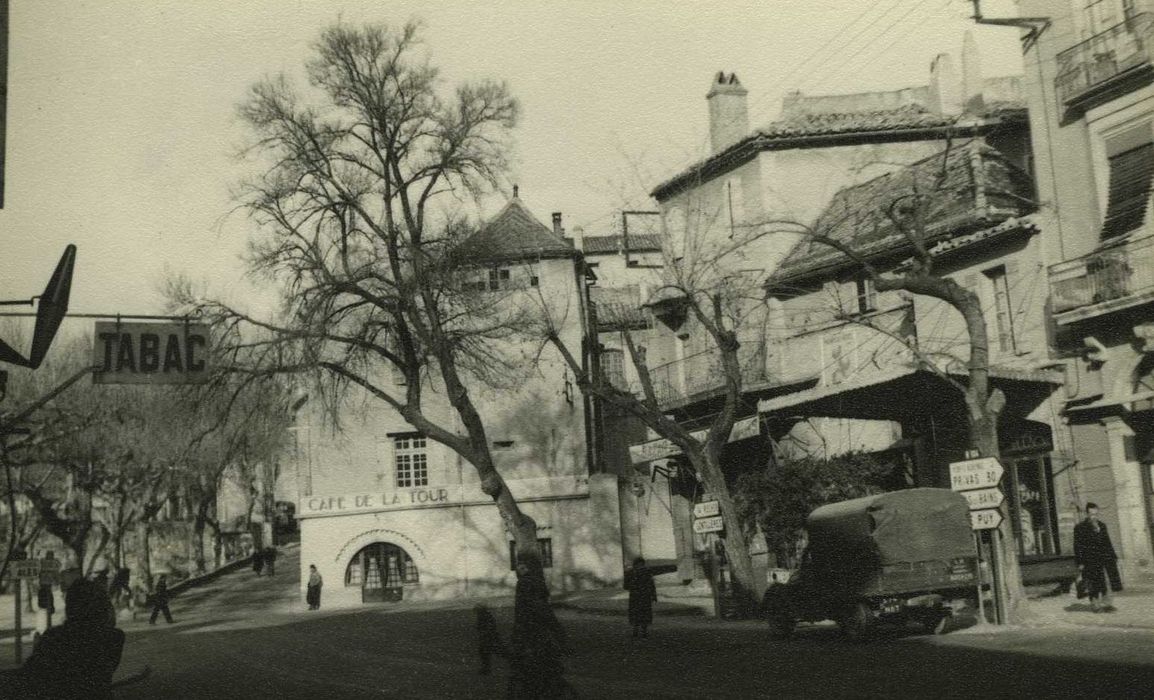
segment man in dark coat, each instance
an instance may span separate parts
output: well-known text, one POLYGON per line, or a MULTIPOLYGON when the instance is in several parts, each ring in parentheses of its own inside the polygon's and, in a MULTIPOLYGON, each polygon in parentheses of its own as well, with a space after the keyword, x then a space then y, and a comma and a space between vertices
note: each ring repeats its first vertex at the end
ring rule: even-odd
POLYGON ((648 570, 645 559, 637 556, 625 577, 625 588, 629 591, 628 614, 629 621, 633 629, 631 636, 647 638, 648 634, 648 628, 651 624, 653 619, 653 604, 657 598, 656 588, 652 573, 648 570))
POLYGON ((275 573, 275 563, 278 553, 276 548, 270 545, 264 552, 264 557, 265 567, 267 570, 267 575, 272 577, 275 573))
POLYGON ((31 656, 19 670, 0 674, 0 690, 13 693, 3 697, 38 698, 61 700, 111 698, 112 677, 120 662, 125 640, 124 632, 115 627, 115 617, 105 589, 99 583, 79 579, 68 588, 65 596, 66 620, 64 624, 50 629, 41 636, 31 656))
POLYGON ((1113 547, 1105 524, 1098 520, 1098 506, 1094 503, 1087 503, 1085 511, 1086 517, 1074 527, 1074 554, 1079 573, 1086 585, 1093 612, 1112 612, 1116 610, 1110 601, 1110 590, 1118 591, 1123 590, 1117 566, 1117 556, 1113 547), (1107 588, 1107 576, 1111 584, 1107 588))
POLYGON ((150 624, 155 624, 157 618, 160 613, 163 613, 167 624, 172 624, 173 620, 169 607, 169 596, 166 575, 160 575, 152 595, 152 605, 153 607, 150 618, 150 624))

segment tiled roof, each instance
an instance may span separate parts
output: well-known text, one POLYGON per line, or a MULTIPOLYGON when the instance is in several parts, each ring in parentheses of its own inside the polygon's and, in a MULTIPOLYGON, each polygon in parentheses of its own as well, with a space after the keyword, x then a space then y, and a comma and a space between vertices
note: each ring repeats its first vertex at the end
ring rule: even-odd
POLYGON ((573 257, 575 251, 570 242, 558 235, 534 217, 518 198, 514 197, 496 216, 463 242, 454 253, 461 258, 490 261, 533 258, 573 257))
POLYGON ((616 287, 590 287, 590 297, 596 311, 597 325, 599 331, 646 327, 649 321, 649 316, 643 308, 639 285, 629 285, 616 287))
MULTIPOLYGON (((973 141, 857 185, 844 188, 835 195, 814 226, 816 231, 845 245, 859 255, 870 257, 895 254, 909 248, 909 241, 895 226, 887 213, 888 208, 899 205, 914 192, 931 193, 927 198, 927 246, 984 228, 1003 220, 1029 213, 1032 188, 1029 178, 995 150, 977 141, 973 141)), ((822 242, 803 237, 774 273, 770 284, 798 279, 853 263, 843 253, 822 242)))
MULTIPOLYGON (((609 235, 605 236, 592 236, 583 238, 583 249, 585 254, 614 254, 620 252, 623 247, 624 237, 620 235, 609 235)), ((628 237, 629 249, 632 252, 662 251, 662 242, 659 235, 649 234, 633 234, 628 237)))
MULTIPOLYGON (((754 135, 770 139, 850 133, 863 133, 910 129, 937 128, 949 126, 959 122, 958 117, 933 113, 921 105, 912 104, 893 109, 855 112, 802 114, 772 123, 756 131, 754 135)), ((988 106, 980 117, 988 117, 1007 112, 1024 109, 1024 105, 1009 103, 995 103, 988 106)))
POLYGON ((937 114, 915 103, 894 109, 854 112, 801 114, 766 125, 735 144, 695 164, 654 188, 651 195, 659 200, 665 199, 681 190, 712 178, 751 159, 760 151, 804 147, 861 141, 925 139, 944 136, 947 131, 956 136, 973 136, 1007 121, 1026 123, 1027 115, 1024 105, 1015 101, 990 102, 980 114, 958 116, 937 114))

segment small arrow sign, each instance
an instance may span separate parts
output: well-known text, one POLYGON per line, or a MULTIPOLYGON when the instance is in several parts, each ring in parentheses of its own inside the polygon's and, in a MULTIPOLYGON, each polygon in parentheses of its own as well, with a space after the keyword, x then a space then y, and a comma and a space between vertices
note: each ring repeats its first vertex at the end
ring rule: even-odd
POLYGON ((996 487, 999 483, 1004 472, 1004 468, 996 458, 989 457, 950 463, 950 473, 951 489, 955 491, 964 491, 996 487))
POLYGON ((693 521, 693 531, 698 534, 706 534, 712 532, 721 532, 724 528, 723 520, 721 516, 712 516, 714 517, 700 518, 693 521))
POLYGON ((996 509, 987 509, 983 510, 974 510, 970 511, 971 523, 972 530, 983 530, 994 529, 1000 526, 1003 520, 1001 512, 996 509))
POLYGON ((719 502, 714 500, 708 500, 694 505, 694 516, 697 518, 704 518, 720 515, 719 502))
POLYGON ((1004 502, 1005 498, 1003 492, 998 487, 960 492, 967 499, 971 511, 994 508, 998 508, 1004 502))

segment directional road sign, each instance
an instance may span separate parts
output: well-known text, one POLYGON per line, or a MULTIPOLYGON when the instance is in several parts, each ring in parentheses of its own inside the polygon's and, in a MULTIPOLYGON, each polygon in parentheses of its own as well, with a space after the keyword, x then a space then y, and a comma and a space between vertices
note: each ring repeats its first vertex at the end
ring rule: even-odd
POLYGON ((724 528, 722 516, 711 516, 713 517, 701 518, 694 520, 693 525, 694 532, 698 534, 704 534, 714 532, 721 532, 724 528))
POLYGON ((967 499, 971 511, 994 508, 998 508, 1004 501, 1004 495, 1000 488, 995 487, 978 490, 964 491, 961 494, 967 499))
POLYGON ((720 515, 719 502, 714 500, 700 502, 694 505, 694 514, 695 518, 704 518, 720 515))
POLYGON ((951 489, 955 491, 964 491, 989 488, 997 486, 1004 472, 1004 468, 996 458, 988 457, 955 462, 950 464, 950 471, 951 489))
POLYGON ((996 529, 1002 523, 1003 519, 1001 512, 997 509, 987 509, 983 510, 974 510, 970 511, 971 523, 972 530, 979 530, 996 529))

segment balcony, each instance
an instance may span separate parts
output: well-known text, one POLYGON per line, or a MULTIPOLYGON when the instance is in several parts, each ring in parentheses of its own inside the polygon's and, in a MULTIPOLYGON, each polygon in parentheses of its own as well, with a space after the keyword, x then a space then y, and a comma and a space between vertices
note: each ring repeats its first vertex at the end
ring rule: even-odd
POLYGON ((1058 323, 1066 323, 1130 307, 1154 299, 1154 236, 1145 236, 1075 259, 1052 265, 1049 272, 1052 295, 1052 310, 1058 323))
POLYGON ((1056 93, 1061 104, 1077 102, 1106 86, 1116 78, 1125 74, 1129 75, 1135 68, 1151 66, 1149 42, 1154 26, 1154 16, 1147 13, 1140 13, 1076 45, 1057 54, 1057 76, 1055 80, 1056 93))
POLYGON ((917 363, 911 347, 918 345, 913 303, 905 303, 898 306, 874 312, 852 320, 834 319, 823 322, 792 325, 796 329, 775 343, 767 363, 777 381, 789 383, 816 376, 820 386, 829 387, 858 380, 869 374, 910 367, 917 363))
MULTIPOLYGON (((659 405, 664 408, 686 405, 694 401, 713 397, 721 393, 725 384, 725 377, 719 352, 715 349, 687 356, 682 359, 649 368, 650 376, 659 405)), ((737 357, 742 371, 742 389, 747 389, 767 382, 769 378, 766 371, 766 345, 764 339, 741 339, 737 357)), ((638 395, 643 394, 639 383, 630 388, 638 395)))

